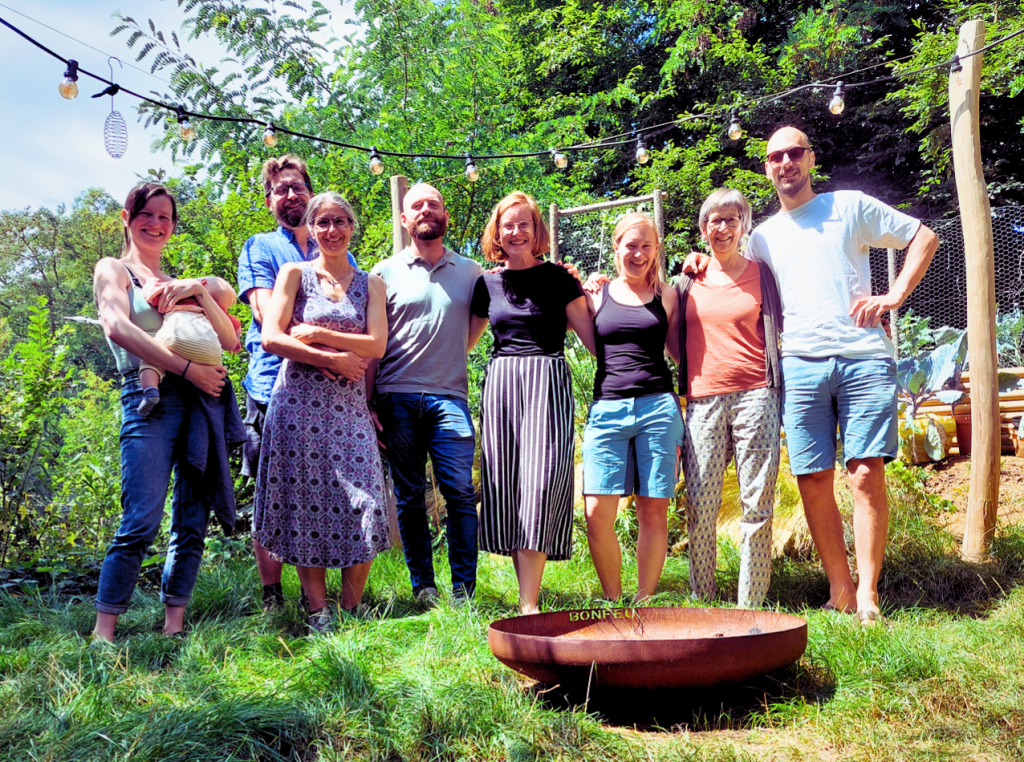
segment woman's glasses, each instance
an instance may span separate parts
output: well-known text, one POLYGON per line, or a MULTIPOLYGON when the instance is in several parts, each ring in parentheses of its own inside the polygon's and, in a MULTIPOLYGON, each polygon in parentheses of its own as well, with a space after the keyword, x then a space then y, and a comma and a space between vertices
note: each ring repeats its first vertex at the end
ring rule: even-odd
POLYGON ((531 232, 533 228, 533 223, 528 221, 527 222, 517 223, 505 223, 500 226, 503 233, 511 235, 514 234, 517 230, 525 234, 527 234, 531 232))
POLYGON ((736 229, 740 223, 740 219, 737 217, 711 217, 707 222, 707 227, 710 229, 715 229, 721 226, 730 229, 736 229))
POLYGON ((349 218, 342 218, 320 218, 314 221, 314 225, 318 231, 328 231, 332 225, 340 230, 344 230, 352 227, 353 221, 349 218))

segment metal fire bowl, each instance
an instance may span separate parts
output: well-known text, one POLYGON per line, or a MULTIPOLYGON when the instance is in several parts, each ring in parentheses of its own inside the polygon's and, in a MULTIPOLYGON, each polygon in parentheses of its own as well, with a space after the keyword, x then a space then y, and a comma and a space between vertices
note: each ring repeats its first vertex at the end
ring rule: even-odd
POLYGON ((495 657, 511 669, 544 683, 567 685, 590 684, 606 687, 663 688, 705 687, 731 684, 793 664, 803 654, 807 643, 807 625, 804 619, 790 615, 770 612, 709 608, 672 608, 666 607, 577 610, 516 617, 493 622, 488 629, 488 644, 495 657))

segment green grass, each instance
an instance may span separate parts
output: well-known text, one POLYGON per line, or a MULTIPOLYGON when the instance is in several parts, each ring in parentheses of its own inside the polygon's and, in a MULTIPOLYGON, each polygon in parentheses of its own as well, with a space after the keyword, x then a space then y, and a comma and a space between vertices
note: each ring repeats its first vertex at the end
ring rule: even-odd
MULTIPOLYGON (((161 606, 153 590, 140 590, 120 625, 118 642, 111 648, 87 647, 94 613, 90 601, 40 593, 0 597, 0 746, 5 760, 605 760, 1021 760, 1024 754, 1024 532, 1001 528, 994 561, 984 567, 962 563, 952 538, 928 523, 916 501, 895 491, 892 530, 882 584, 887 626, 861 631, 849 617, 817 611, 827 596, 826 581, 814 559, 777 559, 769 605, 808 618, 809 649, 797 666, 736 689, 658 694, 567 695, 530 684, 492 659, 484 634, 490 620, 511 614, 516 595, 510 561, 482 555, 477 603, 473 608, 456 608, 447 601, 428 614, 415 611, 401 554, 392 550, 375 563, 365 599, 374 610, 366 620, 345 619, 330 636, 306 637, 297 605, 269 618, 258 611, 258 578, 242 542, 232 543, 233 557, 205 563, 188 614, 191 635, 184 643, 160 636, 161 606)), ((541 604, 549 608, 585 606, 601 591, 580 535, 573 561, 549 565, 541 604)), ((686 559, 672 557, 667 564, 657 605, 689 605, 686 559)), ((719 589, 724 601, 735 598, 738 557, 725 542, 720 551, 719 589)), ((289 572, 284 584, 291 601, 298 597, 297 579, 289 572)), ((439 579, 447 579, 446 562, 437 556, 439 579)), ((336 591, 340 583, 333 572, 328 582, 336 591)))

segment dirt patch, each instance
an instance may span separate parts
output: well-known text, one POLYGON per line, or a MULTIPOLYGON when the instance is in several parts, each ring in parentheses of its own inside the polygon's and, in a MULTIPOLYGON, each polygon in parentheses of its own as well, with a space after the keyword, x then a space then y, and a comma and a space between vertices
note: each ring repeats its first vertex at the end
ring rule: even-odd
MULTIPOLYGON (((950 533, 962 538, 964 532, 969 489, 971 461, 970 456, 950 456, 942 462, 923 466, 930 473, 924 487, 929 492, 950 500, 957 508, 956 512, 939 515, 938 520, 950 533)), ((1024 520, 1024 458, 1003 455, 1000 462, 1000 474, 998 522, 1015 524, 1024 520)))

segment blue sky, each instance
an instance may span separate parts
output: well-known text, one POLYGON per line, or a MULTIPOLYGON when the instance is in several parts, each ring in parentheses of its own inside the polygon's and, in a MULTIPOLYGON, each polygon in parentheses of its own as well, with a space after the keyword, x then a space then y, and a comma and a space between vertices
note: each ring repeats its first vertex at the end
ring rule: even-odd
MULTIPOLYGON (((104 86, 83 75, 79 80, 80 96, 68 102, 56 90, 63 77, 65 65, 0 25, 0 159, 6 180, 0 183, 0 209, 70 205, 78 194, 90 187, 101 187, 120 200, 149 168, 163 168, 174 175, 175 169, 169 152, 151 153, 150 146, 160 132, 145 129, 135 114, 136 99, 122 94, 114 98, 114 106, 127 122, 129 135, 127 151, 121 159, 110 158, 104 148, 103 127, 110 110, 110 97, 89 98, 104 86)), ((203 65, 217 65, 225 54, 214 40, 187 42, 179 31, 184 17, 175 0, 0 0, 0 16, 62 56, 76 59, 82 68, 109 77, 108 57, 25 18, 23 14, 126 62, 123 69, 115 63, 114 81, 141 94, 170 91, 164 82, 127 66, 129 62, 148 72, 148 62, 135 64, 135 54, 126 47, 127 34, 109 37, 117 22, 112 14, 121 11, 145 26, 150 17, 165 34, 177 29, 184 49, 203 65)))
MULTIPOLYGON (((69 102, 58 95, 57 86, 63 78, 64 65, 7 29, 0 26, 0 135, 4 136, 0 153, 7 181, 0 184, 0 209, 68 205, 87 187, 101 187, 120 199, 149 168, 175 169, 169 153, 152 154, 149 149, 158 131, 144 129, 134 113, 135 98, 116 96, 113 105, 127 121, 129 136, 127 151, 121 159, 112 159, 104 149, 103 127, 110 110, 110 98, 90 99, 103 85, 84 76, 79 79, 80 96, 69 102)), ((83 68, 108 76, 107 57, 9 10, 15 10, 134 65, 134 55, 125 46, 126 35, 108 36, 116 23, 112 14, 120 9, 143 24, 149 17, 166 33, 180 27, 181 14, 174 0, 0 0, 0 16, 62 56, 76 59, 83 68)), ((163 91, 167 86, 153 77, 125 66, 124 70, 115 63, 115 81, 137 92, 163 91)), ((186 46, 198 61, 215 63, 223 54, 214 42, 186 46)))

